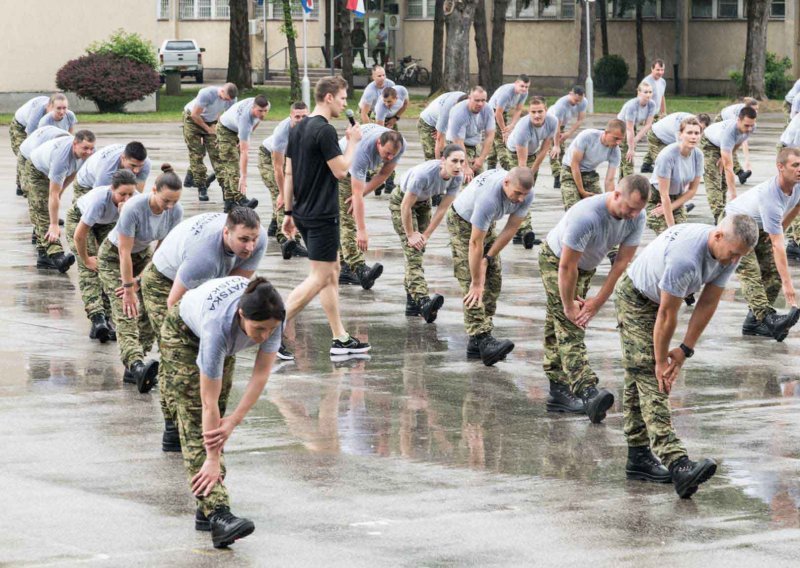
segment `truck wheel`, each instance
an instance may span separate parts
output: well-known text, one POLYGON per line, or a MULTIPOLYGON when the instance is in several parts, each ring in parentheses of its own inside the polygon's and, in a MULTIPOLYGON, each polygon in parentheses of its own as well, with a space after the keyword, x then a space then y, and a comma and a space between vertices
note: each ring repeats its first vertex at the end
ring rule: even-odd
POLYGON ((195 77, 198 84, 200 84, 204 82, 204 78, 203 71, 198 71, 200 72, 197 72, 195 77))

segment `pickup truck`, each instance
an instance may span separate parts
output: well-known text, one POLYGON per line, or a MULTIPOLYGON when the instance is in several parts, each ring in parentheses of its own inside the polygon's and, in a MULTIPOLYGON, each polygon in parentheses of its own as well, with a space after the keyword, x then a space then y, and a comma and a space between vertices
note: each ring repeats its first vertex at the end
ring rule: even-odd
POLYGON ((160 64, 160 73, 163 79, 165 73, 170 72, 180 72, 181 77, 187 76, 191 76, 195 77, 197 83, 203 83, 203 73, 202 54, 206 49, 199 47, 196 41, 192 39, 169 39, 164 41, 158 51, 160 64))

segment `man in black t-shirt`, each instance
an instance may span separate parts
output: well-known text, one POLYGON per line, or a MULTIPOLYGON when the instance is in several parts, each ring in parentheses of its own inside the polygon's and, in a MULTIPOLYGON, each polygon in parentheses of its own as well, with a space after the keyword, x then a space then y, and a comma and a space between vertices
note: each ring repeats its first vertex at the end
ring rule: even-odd
POLYGON ((293 318, 315 297, 319 295, 333 335, 330 355, 337 356, 366 352, 371 348, 368 343, 361 342, 347 333, 340 318, 338 300, 339 261, 338 255, 339 235, 339 214, 338 181, 347 175, 361 131, 357 124, 346 129, 346 138, 351 142, 343 154, 339 146, 336 129, 330 124, 330 119, 338 117, 343 113, 347 102, 347 82, 340 77, 326 77, 319 80, 315 89, 315 107, 312 113, 291 130, 286 152, 283 194, 285 211, 283 231, 291 240, 299 229, 307 246, 311 268, 309 276, 288 296, 286 320, 293 318))

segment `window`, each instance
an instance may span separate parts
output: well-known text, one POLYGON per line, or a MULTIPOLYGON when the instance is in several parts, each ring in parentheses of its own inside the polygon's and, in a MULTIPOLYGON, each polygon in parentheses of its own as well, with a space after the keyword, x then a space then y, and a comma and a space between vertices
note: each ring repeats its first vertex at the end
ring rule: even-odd
MULTIPOLYGON (((225 19, 229 18, 229 0, 179 0, 178 18, 184 20, 191 20, 198 19, 202 20, 219 19, 225 19)), ((169 0, 160 0, 162 4, 169 4, 169 0)))
MULTIPOLYGON (((266 3, 267 15, 267 19, 272 19, 283 20, 283 12, 280 0, 262 0, 260 4, 258 0, 253 0, 253 19, 263 19, 264 15, 264 8, 266 3)), ((229 18, 230 12, 230 0, 216 0, 216 9, 217 17, 222 18, 229 18)), ((302 19, 303 15, 303 11, 302 6, 299 0, 291 0, 292 11, 292 19, 302 19)), ((315 2, 311 13, 309 13, 308 18, 313 20, 319 18, 319 6, 320 2, 315 2)))
POLYGON ((772 0, 770 12, 770 18, 777 19, 785 20, 785 12, 786 0, 772 0))
POLYGON ((624 0, 607 0, 608 17, 614 19, 631 19, 635 17, 635 4, 632 2, 624 2, 624 0))
POLYGON ((508 20, 521 19, 574 19, 575 15, 575 6, 576 0, 510 0, 507 10, 506 16, 508 20))
POLYGON ((642 17, 644 18, 655 19, 657 16, 657 3, 655 0, 651 0, 643 3, 642 8, 642 17))
POLYGON ((692 13, 691 11, 692 18, 702 19, 713 18, 712 0, 693 0, 692 3, 692 13))
POLYGON ((575 0, 561 0, 561 19, 574 19, 575 15, 575 0))
POLYGON ((677 18, 677 0, 661 0, 661 18, 671 20, 677 18))
POLYGON ((738 6, 739 0, 717 0, 718 8, 717 13, 717 17, 721 19, 729 19, 738 17, 738 6))
POLYGON ((424 0, 409 0, 407 8, 407 16, 411 18, 420 18, 424 17, 424 0))
POLYGON ((171 8, 170 4, 170 0, 159 0, 158 5, 158 19, 168 19, 171 17, 170 8, 171 8))
POLYGON ((230 18, 230 0, 216 0, 216 7, 215 14, 216 18, 230 18))

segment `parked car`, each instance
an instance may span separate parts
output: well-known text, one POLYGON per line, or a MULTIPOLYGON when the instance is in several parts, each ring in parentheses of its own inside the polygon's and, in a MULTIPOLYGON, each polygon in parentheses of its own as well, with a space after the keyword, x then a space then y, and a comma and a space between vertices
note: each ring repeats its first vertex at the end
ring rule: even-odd
POLYGON ((197 83, 203 83, 203 74, 202 53, 205 52, 205 48, 201 48, 195 40, 191 39, 169 39, 164 41, 158 51, 160 64, 160 72, 163 80, 165 72, 180 72, 181 77, 190 76, 195 77, 197 83))

